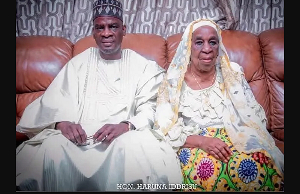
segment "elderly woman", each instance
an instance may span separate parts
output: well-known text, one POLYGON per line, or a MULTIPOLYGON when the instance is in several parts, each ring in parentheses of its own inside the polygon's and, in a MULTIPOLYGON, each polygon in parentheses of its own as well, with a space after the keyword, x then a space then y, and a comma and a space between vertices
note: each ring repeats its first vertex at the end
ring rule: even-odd
POLYGON ((181 165, 184 183, 193 184, 197 186, 186 190, 207 191, 278 191, 283 189, 284 169, 284 157, 281 151, 275 146, 275 142, 266 129, 266 121, 265 113, 262 107, 256 100, 245 78, 242 67, 236 63, 230 61, 222 41, 221 30, 215 22, 205 19, 200 19, 190 23, 186 29, 165 77, 160 87, 157 105, 155 126, 153 130, 154 135, 160 139, 169 142, 173 149, 177 151, 181 165))

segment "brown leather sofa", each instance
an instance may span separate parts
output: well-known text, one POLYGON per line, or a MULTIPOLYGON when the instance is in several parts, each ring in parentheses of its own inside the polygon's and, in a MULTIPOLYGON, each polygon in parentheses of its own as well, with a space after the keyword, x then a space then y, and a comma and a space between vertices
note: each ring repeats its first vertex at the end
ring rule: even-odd
MULTIPOLYGON (((276 145, 284 152, 284 28, 278 28, 265 31, 257 35, 245 31, 227 30, 223 31, 222 35, 225 46, 231 60, 238 63, 243 66, 246 77, 257 100, 263 107, 266 112, 268 120, 267 128, 276 141, 276 145)), ((16 37, 16 124, 18 123, 26 106, 43 93, 60 70, 72 57, 78 54, 87 48, 92 46, 96 47, 95 42, 91 36, 86 37, 73 44, 68 40, 63 38, 46 36, 27 36, 25 37, 16 37)), ((124 38, 122 45, 123 48, 131 48, 149 59, 155 60, 163 68, 167 69, 174 55, 182 34, 181 33, 170 36, 165 39, 161 36, 150 34, 127 34, 124 38)), ((28 138, 17 132, 16 135, 17 145, 28 138)))

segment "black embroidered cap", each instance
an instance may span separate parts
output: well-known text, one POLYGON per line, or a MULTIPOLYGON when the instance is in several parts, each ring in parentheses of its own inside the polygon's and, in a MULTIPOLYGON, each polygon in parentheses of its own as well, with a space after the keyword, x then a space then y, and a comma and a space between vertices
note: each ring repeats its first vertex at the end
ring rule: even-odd
POLYGON ((115 17, 123 21, 123 13, 122 4, 120 1, 116 0, 96 0, 93 5, 93 20, 100 16, 110 16, 115 17))

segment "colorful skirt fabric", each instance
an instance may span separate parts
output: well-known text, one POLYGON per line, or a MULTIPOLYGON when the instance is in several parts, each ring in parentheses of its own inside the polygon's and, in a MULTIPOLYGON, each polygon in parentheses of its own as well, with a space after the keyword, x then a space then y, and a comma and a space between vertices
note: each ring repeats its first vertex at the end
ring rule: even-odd
MULTIPOLYGON (((193 185, 186 188, 181 189, 181 191, 283 191, 283 177, 281 177, 277 168, 270 159, 268 164, 261 164, 253 159, 252 154, 248 154, 240 153, 234 148, 229 139, 224 128, 208 128, 200 134, 206 136, 219 138, 227 144, 233 153, 228 163, 220 162, 222 161, 216 159, 199 148, 183 148, 178 151, 178 154, 180 161, 184 180, 183 185, 193 185)), ((268 153, 264 152, 267 157, 270 157, 268 153)))

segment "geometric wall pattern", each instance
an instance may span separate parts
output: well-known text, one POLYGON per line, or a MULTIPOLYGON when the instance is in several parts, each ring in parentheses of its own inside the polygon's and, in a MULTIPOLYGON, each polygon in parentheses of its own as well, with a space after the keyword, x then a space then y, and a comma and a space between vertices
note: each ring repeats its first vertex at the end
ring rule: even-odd
MULTIPOLYGON (((166 37, 176 33, 183 32, 188 23, 198 18, 207 18, 212 19, 218 23, 222 29, 233 29, 247 31, 257 34, 264 30, 276 28, 280 27, 284 27, 284 0, 120 0, 123 4, 123 20, 127 28, 127 33, 146 33, 157 34, 166 37)), ((90 35, 92 31, 92 5, 95 0, 16 0, 16 36, 41 35, 65 37, 74 43, 81 38, 90 35)))

